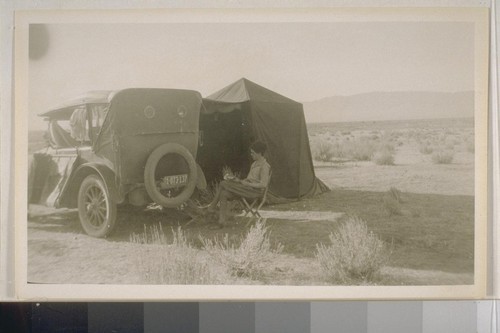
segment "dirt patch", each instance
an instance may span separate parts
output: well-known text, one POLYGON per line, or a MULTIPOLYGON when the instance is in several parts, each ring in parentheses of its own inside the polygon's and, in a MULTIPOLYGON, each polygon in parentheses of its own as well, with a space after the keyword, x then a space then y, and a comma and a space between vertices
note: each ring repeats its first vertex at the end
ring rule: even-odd
POLYGON ((264 210, 260 211, 262 218, 271 219, 275 219, 293 221, 300 222, 323 221, 328 221, 335 222, 345 214, 337 212, 319 211, 284 211, 264 210))
MULTIPOLYGON (((95 239, 82 234, 66 233, 54 233, 39 230, 33 234, 29 242, 30 254, 28 258, 28 281, 35 283, 114 284, 144 284, 144 274, 139 270, 138 261, 138 255, 145 245, 123 242, 111 242, 107 240, 95 239)), ((261 283, 280 285, 329 285, 332 283, 321 276, 319 264, 315 260, 297 258, 287 255, 281 255, 268 271, 263 275, 261 283)), ((459 285, 473 283, 473 274, 458 274, 435 271, 406 269, 393 267, 387 267, 382 270, 380 284, 385 285, 459 285)), ((231 284, 255 284, 255 281, 236 280, 231 284)))

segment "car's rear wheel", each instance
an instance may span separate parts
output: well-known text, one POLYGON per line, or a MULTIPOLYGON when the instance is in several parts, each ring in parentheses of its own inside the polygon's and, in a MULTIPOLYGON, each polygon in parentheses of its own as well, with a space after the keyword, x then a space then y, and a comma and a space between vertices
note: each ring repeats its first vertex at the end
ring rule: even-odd
POLYGON ((78 208, 80 223, 87 234, 91 236, 101 238, 110 234, 113 230, 116 224, 117 207, 115 203, 111 200, 109 192, 103 180, 98 175, 92 174, 84 179, 80 187, 78 195, 78 208))
POLYGON ((158 147, 151 153, 146 162, 144 176, 145 187, 152 200, 163 207, 172 208, 176 207, 187 201, 191 196, 196 186, 197 176, 197 165, 192 155, 184 146, 174 143, 167 143, 158 147))

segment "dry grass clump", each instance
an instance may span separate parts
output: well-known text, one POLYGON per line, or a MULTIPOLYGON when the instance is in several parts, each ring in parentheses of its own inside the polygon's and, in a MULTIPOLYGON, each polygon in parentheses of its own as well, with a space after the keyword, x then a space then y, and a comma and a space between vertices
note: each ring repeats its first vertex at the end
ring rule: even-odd
POLYGON ((332 143, 324 141, 319 141, 313 149, 314 151, 313 155, 315 160, 324 162, 328 162, 331 161, 334 156, 333 145, 332 143))
POLYGON ((402 210, 401 204, 391 196, 387 195, 384 195, 383 200, 383 208, 385 209, 389 216, 398 216, 403 215, 402 210))
POLYGON ((398 203, 402 203, 403 202, 402 197, 402 192, 398 189, 395 187, 391 187, 387 193, 387 194, 395 199, 398 203))
POLYGON ((235 244, 229 240, 228 233, 221 239, 210 240, 200 236, 200 239, 205 249, 213 260, 226 267, 231 274, 236 277, 243 277, 256 278, 265 267, 277 257, 283 250, 283 246, 278 243, 274 249, 271 245, 270 238, 270 233, 262 220, 259 220, 255 225, 251 227, 246 236, 242 239, 240 244, 235 244))
POLYGON ((422 144, 419 149, 420 153, 425 154, 427 155, 432 153, 434 150, 434 148, 427 144, 422 144))
POLYGON ((185 234, 180 227, 176 230, 172 229, 172 239, 169 243, 168 238, 160 225, 148 228, 144 227, 144 232, 140 234, 132 234, 130 238, 132 243, 142 244, 138 254, 139 268, 143 275, 146 282, 152 284, 218 284, 226 282, 230 280, 229 276, 225 275, 223 271, 217 271, 206 259, 199 250, 190 246, 188 242, 185 234))
POLYGON ((148 228, 144 225, 144 232, 139 234, 133 233, 130 236, 130 240, 132 243, 141 244, 167 245, 168 243, 167 238, 160 223, 158 226, 155 225, 148 228))
POLYGON ((388 213, 389 216, 398 216, 403 215, 402 207, 401 205, 402 201, 401 196, 402 194, 400 190, 394 187, 391 187, 389 191, 384 194, 383 199, 383 206, 384 210, 388 213))
POLYGON ((351 142, 345 144, 345 155, 355 160, 360 161, 367 161, 371 160, 374 154, 376 147, 374 143, 368 140, 364 139, 360 139, 356 140, 352 140, 351 142))
POLYGON ((447 141, 449 142, 446 142, 445 147, 447 150, 454 150, 455 146, 455 143, 451 141, 447 141))
POLYGON ((442 150, 440 151, 434 152, 432 156, 432 161, 436 164, 448 164, 452 163, 454 156, 454 155, 453 151, 448 151, 442 150))
POLYGON ((378 151, 374 154, 372 159, 376 164, 381 165, 394 165, 394 155, 389 150, 385 149, 378 151))
POLYGON ((372 232, 368 230, 367 223, 357 217, 349 217, 340 227, 337 232, 329 234, 330 245, 317 244, 317 250, 316 257, 319 261, 322 270, 326 278, 330 281, 344 283, 368 283, 375 280, 380 270, 389 260, 390 253, 383 242, 372 232))
POLYGON ((340 141, 330 142, 326 140, 322 140, 315 143, 312 148, 314 160, 328 162, 335 158, 342 159, 347 159, 357 161, 369 161, 371 160, 378 164, 385 165, 390 165, 394 164, 394 153, 395 149, 393 143, 386 139, 382 140, 377 136, 375 138, 371 136, 362 136, 358 138, 344 138, 340 141))

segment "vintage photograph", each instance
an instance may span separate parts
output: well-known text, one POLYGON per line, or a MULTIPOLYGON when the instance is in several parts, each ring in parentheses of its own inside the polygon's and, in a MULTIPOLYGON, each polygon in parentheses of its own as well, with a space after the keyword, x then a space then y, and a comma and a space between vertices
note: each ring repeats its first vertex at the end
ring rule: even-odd
POLYGON ((26 114, 16 120, 25 124, 28 147, 15 153, 27 155, 24 177, 25 222, 26 282, 31 285, 89 285, 346 286, 476 286, 485 280, 481 255, 484 250, 486 178, 487 68, 487 11, 472 8, 463 10, 364 12, 348 20, 336 10, 303 19, 300 12, 277 17, 249 13, 248 19, 208 14, 191 19, 183 12, 180 19, 133 21, 119 20, 92 22, 64 19, 27 21, 26 114))

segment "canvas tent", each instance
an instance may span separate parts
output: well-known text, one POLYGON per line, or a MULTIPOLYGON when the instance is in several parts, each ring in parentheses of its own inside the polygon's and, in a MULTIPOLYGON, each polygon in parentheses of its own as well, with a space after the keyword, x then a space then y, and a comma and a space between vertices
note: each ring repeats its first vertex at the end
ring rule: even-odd
POLYGON ((257 140, 265 142, 268 147, 266 157, 272 167, 272 176, 270 188, 272 201, 278 202, 284 200, 308 197, 328 191, 327 187, 315 176, 303 110, 303 105, 243 78, 205 98, 203 102, 205 108, 201 111, 200 122, 200 128, 202 144, 198 152, 198 162, 204 171, 208 182, 215 181, 221 179, 221 171, 224 166, 229 166, 234 172, 239 172, 241 176, 246 176, 251 162, 249 151, 250 144, 257 140))

